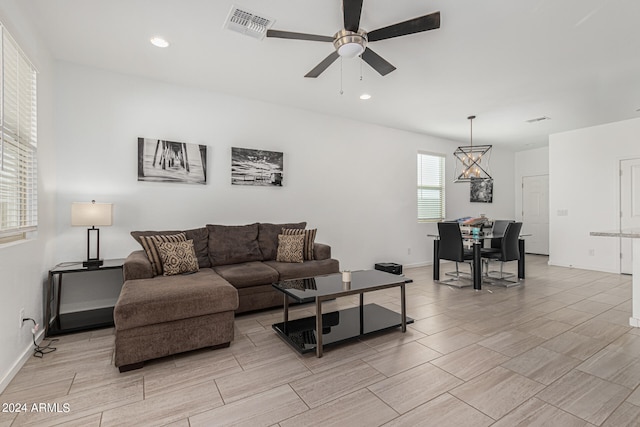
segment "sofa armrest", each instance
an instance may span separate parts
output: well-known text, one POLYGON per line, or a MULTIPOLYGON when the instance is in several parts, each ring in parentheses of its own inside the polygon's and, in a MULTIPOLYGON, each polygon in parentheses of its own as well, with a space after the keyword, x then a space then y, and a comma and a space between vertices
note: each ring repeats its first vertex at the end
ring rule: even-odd
POLYGON ((314 243, 314 259, 317 260, 323 260, 330 259, 331 257, 331 247, 328 245, 320 243, 314 243))
POLYGON ((154 278, 151 263, 143 250, 139 250, 131 253, 125 260, 123 268, 124 281, 137 279, 154 278))

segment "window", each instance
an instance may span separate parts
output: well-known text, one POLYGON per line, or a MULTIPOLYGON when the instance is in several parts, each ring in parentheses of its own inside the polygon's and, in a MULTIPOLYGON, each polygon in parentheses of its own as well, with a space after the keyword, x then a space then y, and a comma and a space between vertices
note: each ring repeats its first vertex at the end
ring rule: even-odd
POLYGON ((417 155, 417 208, 419 221, 439 221, 445 218, 445 157, 442 155, 419 152, 417 155))
POLYGON ((37 132, 36 71, 19 47, 3 26, 0 24, 0 149, 0 243, 25 237, 26 232, 35 230, 37 226, 37 132))

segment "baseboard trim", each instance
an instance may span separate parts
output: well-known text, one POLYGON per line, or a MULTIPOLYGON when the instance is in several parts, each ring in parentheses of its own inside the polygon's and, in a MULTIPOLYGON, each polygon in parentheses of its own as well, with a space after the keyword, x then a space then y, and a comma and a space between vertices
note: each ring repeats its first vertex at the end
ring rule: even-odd
POLYGON ((402 267, 406 269, 424 267, 433 265, 433 262, 419 262, 421 263, 406 264, 402 267))
MULTIPOLYGON (((19 358, 16 361, 11 368, 0 381, 0 393, 2 393, 24 365, 27 361, 33 354, 33 343, 30 343, 19 358)), ((36 342, 41 342, 44 336, 44 331, 40 331, 40 332, 36 337, 36 342)))

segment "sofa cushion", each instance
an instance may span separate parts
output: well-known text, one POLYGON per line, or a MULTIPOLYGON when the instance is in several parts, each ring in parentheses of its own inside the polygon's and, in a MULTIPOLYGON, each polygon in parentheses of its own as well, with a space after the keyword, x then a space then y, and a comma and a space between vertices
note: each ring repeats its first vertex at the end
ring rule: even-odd
POLYGON ((260 262, 250 262, 246 263, 226 265, 214 267, 215 272, 225 279, 237 288, 251 287, 252 286, 269 284, 277 282, 279 277, 278 272, 264 263, 260 262))
POLYGON ((293 235, 300 234, 304 235, 304 247, 303 252, 304 260, 314 260, 314 245, 317 229, 283 229, 281 234, 288 235, 293 235))
POLYGON ((258 241, 263 260, 275 260, 277 255, 278 241, 278 235, 282 234, 282 228, 291 229, 304 229, 306 226, 306 222, 301 222, 299 223, 273 224, 274 223, 260 223, 259 228, 258 241))
POLYGON ((265 261, 264 264, 265 264, 278 272, 280 280, 287 280, 300 278, 304 278, 322 275, 336 273, 339 271, 339 262, 334 259, 329 259, 325 260, 306 261, 303 263, 286 263, 274 261, 265 261))
POLYGON ((179 234, 167 235, 161 235, 141 236, 141 242, 147 256, 151 263, 154 276, 163 274, 162 263, 158 248, 159 244, 166 242, 172 242, 185 241, 186 237, 184 233, 177 233, 179 234))
POLYGON ((200 227, 202 228, 191 229, 183 231, 174 230, 162 231, 133 231, 130 233, 135 240, 142 245, 141 238, 142 236, 163 235, 173 235, 181 233, 185 233, 186 239, 194 241, 194 247, 198 260, 199 268, 206 268, 211 267, 208 251, 208 243, 209 233, 206 227, 200 227))
POLYGON ((211 269, 203 269, 196 273, 186 276, 160 276, 150 279, 132 280, 125 282, 114 310, 114 319, 117 330, 121 330, 184 319, 210 314, 236 310, 238 306, 238 297, 237 290, 211 269))
POLYGON ((304 261, 303 251, 304 247, 304 234, 295 234, 293 235, 279 235, 278 238, 279 242, 278 247, 276 261, 280 262, 301 263, 304 261))
POLYGON ((182 242, 167 242, 158 244, 158 249, 162 263, 163 275, 167 276, 180 274, 197 272, 199 268, 193 244, 193 240, 189 240, 182 242))
POLYGON ((258 223, 240 226, 212 225, 206 225, 209 232, 208 248, 210 261, 212 266, 216 266, 241 263, 262 260, 262 255, 259 248, 258 241, 258 223))

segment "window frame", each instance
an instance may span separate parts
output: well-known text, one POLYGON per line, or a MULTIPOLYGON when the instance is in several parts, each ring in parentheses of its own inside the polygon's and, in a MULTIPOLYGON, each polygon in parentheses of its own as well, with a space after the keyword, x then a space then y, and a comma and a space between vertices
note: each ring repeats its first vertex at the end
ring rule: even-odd
POLYGON ((5 26, 0 21, 0 244, 4 244, 27 239, 29 232, 36 231, 38 226, 37 167, 37 70, 5 26))
POLYGON ((417 218, 418 222, 423 223, 438 222, 443 220, 446 216, 446 155, 439 153, 418 150, 417 155, 417 164, 416 175, 417 191, 416 196, 417 218), (424 173, 422 169, 426 166, 422 156, 427 156, 438 162, 440 167, 439 176, 436 180, 441 181, 433 185, 422 185, 424 173), (420 194, 421 190, 439 191, 439 207, 437 202, 435 207, 439 209, 440 214, 431 216, 421 215, 422 212, 429 208, 423 205, 427 203, 426 202, 421 205, 421 200, 428 200, 426 199, 421 199, 420 194))

